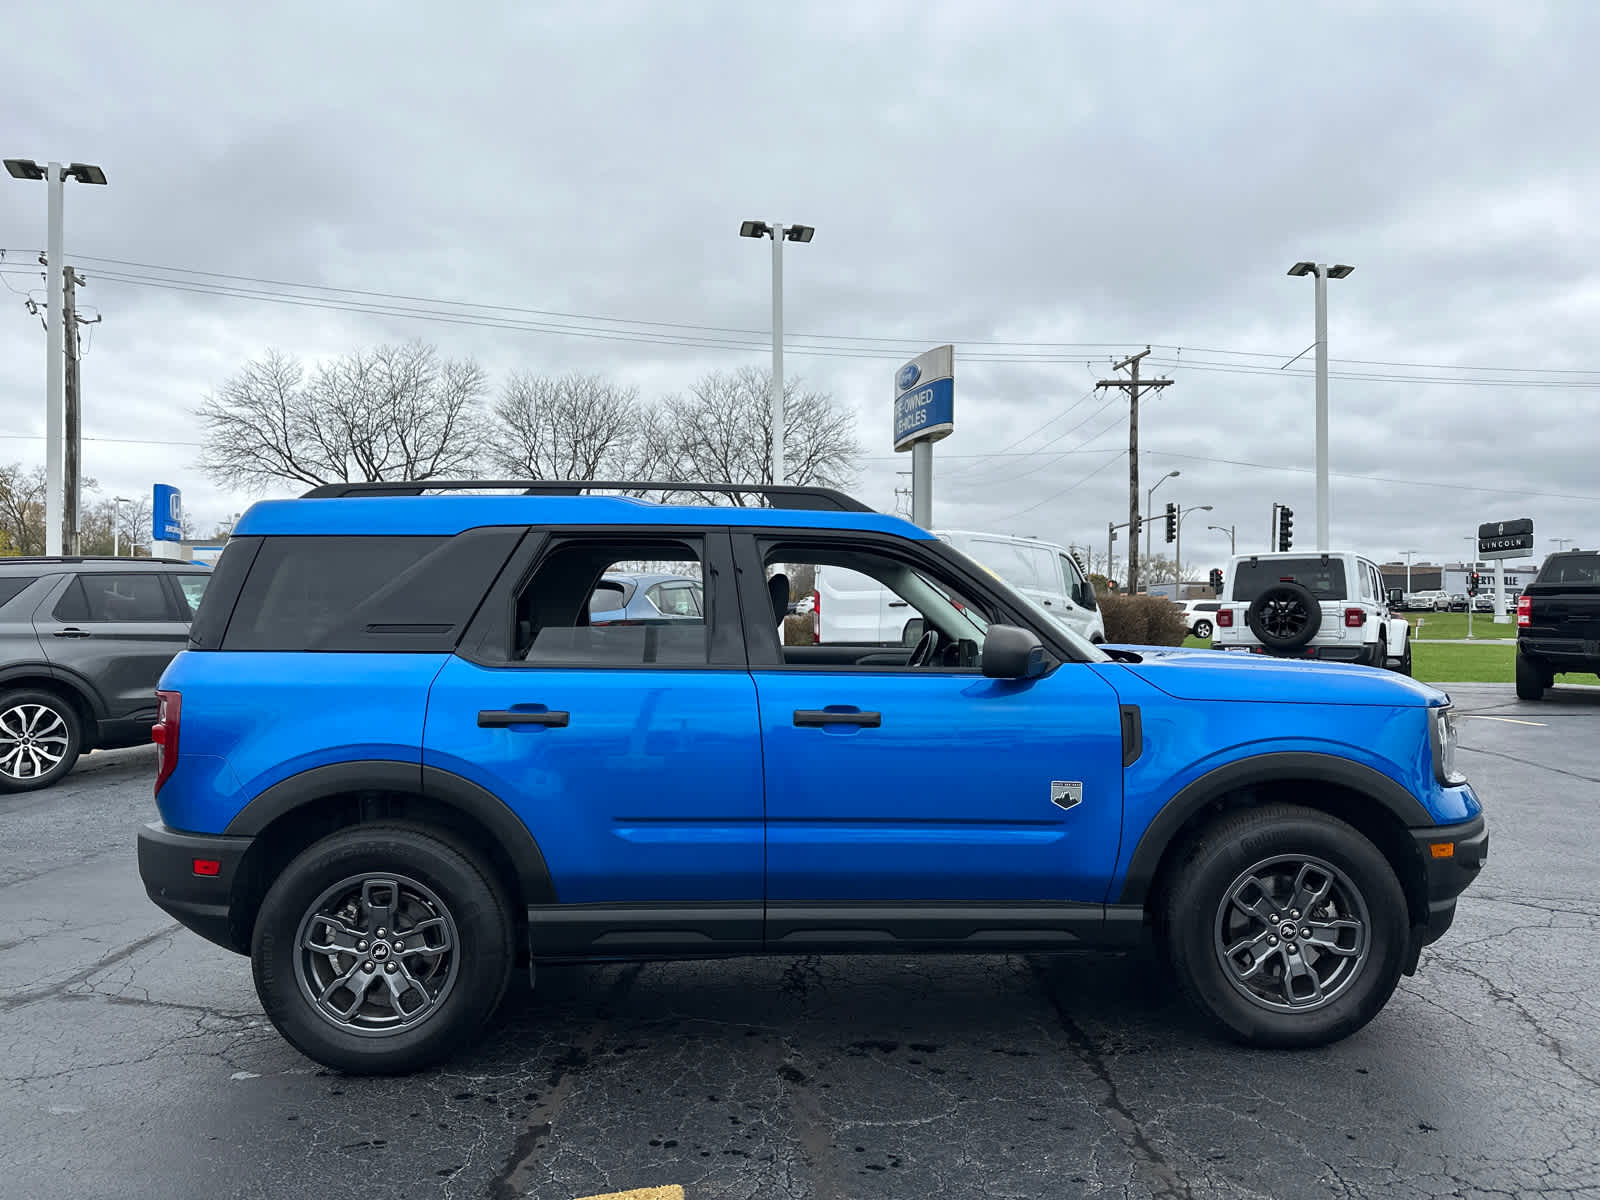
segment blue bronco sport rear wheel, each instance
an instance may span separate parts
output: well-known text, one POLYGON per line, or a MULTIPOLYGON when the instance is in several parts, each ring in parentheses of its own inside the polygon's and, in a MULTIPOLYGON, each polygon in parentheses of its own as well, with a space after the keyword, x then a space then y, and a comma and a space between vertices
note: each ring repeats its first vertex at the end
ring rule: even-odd
POLYGON ((494 877, 468 852, 425 829, 388 824, 352 827, 320 840, 292 860, 268 891, 257 918, 251 954, 257 990, 267 1015, 288 1041, 317 1062, 350 1073, 386 1074, 412 1071, 444 1059, 478 1032, 503 995, 515 954, 509 903, 494 877))

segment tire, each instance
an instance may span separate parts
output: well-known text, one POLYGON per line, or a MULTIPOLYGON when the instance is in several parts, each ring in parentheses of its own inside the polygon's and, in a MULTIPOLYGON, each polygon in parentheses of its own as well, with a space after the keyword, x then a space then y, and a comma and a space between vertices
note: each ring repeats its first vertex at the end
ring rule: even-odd
POLYGON ((1545 669, 1521 653, 1516 655, 1515 674, 1516 693, 1519 699, 1530 701, 1541 700, 1551 680, 1545 669))
POLYGON ((82 725, 76 709, 57 693, 35 689, 18 689, 0 693, 0 793, 13 793, 37 790, 53 785, 71 771, 82 751, 82 725))
POLYGON ((403 1074, 441 1062, 477 1035, 503 995, 515 957, 514 928, 508 897, 489 871, 468 852, 428 830, 403 824, 350 827, 316 842, 290 862, 266 894, 256 919, 251 954, 256 990, 267 1015, 285 1039, 310 1058, 326 1066, 353 1074, 403 1074), (315 937, 331 954, 301 947, 315 937), (341 978, 365 985, 359 990, 335 986, 341 978), (391 930, 397 923, 408 936, 403 942, 391 930), (346 1010, 342 1021, 332 1009, 346 1010))
POLYGON ((1295 650, 1308 644, 1316 635, 1320 627, 1322 615, 1319 603, 1310 591, 1299 583, 1281 582, 1265 588, 1250 605, 1245 619, 1251 632, 1266 649, 1276 651, 1295 650))
POLYGON ((1407 637, 1405 644, 1405 649, 1398 663, 1394 668, 1396 672, 1406 676, 1411 676, 1413 672, 1412 647, 1411 639, 1407 637))
POLYGON ((1342 1039, 1367 1024, 1385 1005, 1397 985, 1408 950, 1410 923, 1405 895, 1393 869, 1378 849, 1348 824, 1319 811, 1287 805, 1271 805, 1225 815, 1203 832, 1180 861, 1165 906, 1166 948, 1183 993, 1210 1021, 1236 1040, 1255 1047, 1295 1049, 1320 1046, 1342 1039), (1321 940, 1341 945, 1338 953, 1319 948, 1315 960, 1307 953, 1305 935, 1294 937, 1294 912, 1319 914, 1309 923, 1321 940), (1300 909, 1290 908, 1298 880, 1302 895, 1320 883, 1322 899, 1300 909), (1326 993, 1319 1000, 1307 977, 1326 993))
POLYGON ((1212 622, 1208 620, 1201 620, 1196 623, 1193 631, 1193 635, 1198 638, 1208 640, 1212 637, 1214 632, 1212 622))

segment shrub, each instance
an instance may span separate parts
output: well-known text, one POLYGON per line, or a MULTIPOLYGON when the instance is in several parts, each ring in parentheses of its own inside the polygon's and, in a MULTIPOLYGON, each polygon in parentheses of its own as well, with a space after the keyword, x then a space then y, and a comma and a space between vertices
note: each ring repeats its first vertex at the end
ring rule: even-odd
POLYGON ((1178 646, 1184 641, 1187 631, 1181 610, 1165 597, 1145 595, 1102 594, 1097 597, 1103 616, 1107 641, 1112 643, 1178 646))
POLYGON ((814 623, 815 619, 813 614, 787 615, 784 620, 783 633, 783 645, 811 645, 814 641, 814 623))

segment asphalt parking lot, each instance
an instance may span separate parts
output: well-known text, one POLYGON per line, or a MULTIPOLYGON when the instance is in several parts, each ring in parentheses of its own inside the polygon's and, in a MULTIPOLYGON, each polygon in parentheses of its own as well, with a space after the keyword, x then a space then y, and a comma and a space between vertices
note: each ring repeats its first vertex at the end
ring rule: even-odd
POLYGON ((1600 690, 1555 689, 1544 704, 1517 703, 1508 684, 1451 687, 1463 713, 1463 763, 1490 805, 1491 863, 1462 901, 1456 925, 1367 1030, 1328 1050, 1297 1054, 1248 1052, 1216 1039, 1188 1013, 1151 957, 862 957, 551 969, 513 988, 489 1038, 446 1070, 398 1080, 345 1079, 317 1068, 284 1044, 263 1020, 246 963, 181 930, 145 899, 133 859, 133 831, 153 815, 149 751, 91 756, 61 788, 0 801, 0 1118, 3 1197, 391 1196, 570 1199, 632 1188, 681 1185, 688 1200, 730 1197, 1600 1197, 1600 995, 1585 965, 1600 924, 1600 690))

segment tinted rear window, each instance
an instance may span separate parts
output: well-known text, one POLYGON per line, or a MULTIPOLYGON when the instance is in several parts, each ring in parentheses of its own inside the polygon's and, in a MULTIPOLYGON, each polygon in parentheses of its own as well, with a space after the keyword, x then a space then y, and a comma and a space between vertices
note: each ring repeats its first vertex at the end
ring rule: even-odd
POLYGON ((1342 600, 1348 597, 1343 561, 1334 559, 1324 563, 1316 556, 1299 558, 1239 562, 1235 567, 1233 597, 1235 601, 1250 602, 1256 599, 1264 589, 1281 581, 1295 582, 1307 588, 1319 600, 1342 600))
POLYGON ((222 650, 315 651, 448 651, 453 645, 524 531, 496 528, 467 531, 454 537, 376 536, 305 536, 264 538, 239 596, 222 643, 222 650))
POLYGON ((9 576, 0 578, 0 605, 4 605, 14 598, 35 581, 37 577, 31 576, 9 576))
POLYGON ((1600 584, 1600 554, 1587 553, 1580 555, 1568 555, 1553 557, 1545 563, 1537 578, 1538 584, 1582 584, 1587 585, 1600 584))

